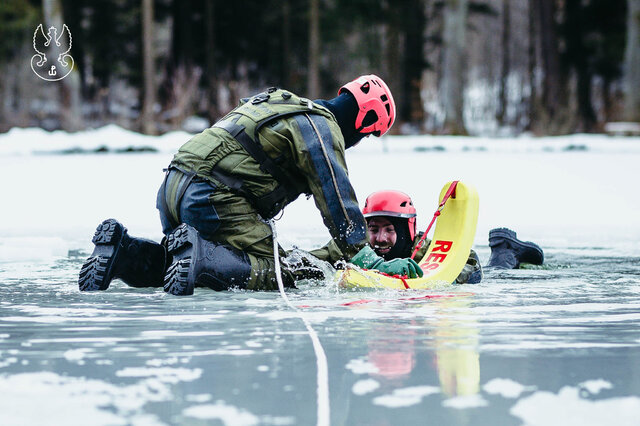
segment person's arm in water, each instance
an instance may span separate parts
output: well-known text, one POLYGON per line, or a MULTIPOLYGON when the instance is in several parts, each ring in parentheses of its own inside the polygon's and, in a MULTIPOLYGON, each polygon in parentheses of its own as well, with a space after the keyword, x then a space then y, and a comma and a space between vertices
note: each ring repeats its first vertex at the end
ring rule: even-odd
POLYGON ((352 186, 349 179, 344 154, 344 141, 339 127, 335 122, 313 114, 305 114, 294 117, 303 137, 295 141, 297 149, 297 166, 303 171, 317 207, 320 211, 325 225, 333 238, 333 244, 327 245, 322 256, 332 263, 343 259, 362 267, 394 274, 398 273, 413 276, 421 276, 422 272, 415 262, 404 259, 387 262, 375 253, 368 243, 366 231, 366 222, 361 212, 352 186))

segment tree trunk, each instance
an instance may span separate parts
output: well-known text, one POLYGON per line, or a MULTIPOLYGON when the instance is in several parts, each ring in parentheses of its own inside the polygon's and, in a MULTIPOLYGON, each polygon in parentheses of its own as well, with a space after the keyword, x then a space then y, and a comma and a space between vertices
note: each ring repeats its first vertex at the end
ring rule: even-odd
POLYGON ((309 21, 310 19, 309 30, 309 47, 308 70, 308 90, 307 97, 311 99, 316 99, 320 97, 319 65, 320 47, 319 20, 319 0, 310 0, 309 21))
POLYGON ((530 90, 528 102, 528 123, 525 130, 532 131, 537 120, 537 111, 538 99, 537 82, 535 77, 535 73, 537 64, 536 45, 536 23, 539 16, 537 0, 529 0, 528 3, 529 8, 528 21, 528 79, 530 87, 530 90))
POLYGON ((548 134, 563 134, 571 130, 571 119, 569 111, 564 72, 561 66, 559 48, 559 40, 557 34, 555 18, 556 10, 555 0, 537 0, 538 18, 538 32, 540 40, 543 74, 541 109, 537 126, 548 134))
POLYGON ((393 8, 396 7, 385 1, 383 12, 388 18, 382 25, 382 51, 380 57, 381 61, 382 73, 381 77, 386 81, 393 96, 396 104, 396 112, 397 116, 391 131, 396 133, 400 128, 402 122, 409 119, 408 112, 404 110, 406 102, 408 98, 407 86, 405 82, 406 75, 405 70, 406 63, 403 59, 408 53, 406 46, 406 35, 401 35, 405 24, 403 20, 405 14, 393 8))
POLYGON ((465 53, 466 24, 468 11, 468 0, 446 0, 444 12, 444 32, 443 36, 444 46, 443 75, 441 92, 443 97, 445 116, 443 131, 448 134, 461 135, 467 135, 463 115, 464 107, 465 53))
POLYGON ((584 40, 587 29, 585 26, 584 7, 581 0, 565 0, 565 24, 567 28, 565 37, 567 46, 567 50, 570 55, 569 60, 576 72, 577 76, 577 94, 579 118, 578 126, 576 130, 584 132, 589 132, 594 130, 596 123, 596 115, 591 101, 592 93, 591 86, 592 74, 589 68, 588 59, 589 53, 585 47, 584 40))
POLYGON ((146 134, 155 134, 156 130, 154 108, 156 101, 155 74, 155 69, 153 47, 153 39, 154 35, 153 28, 153 0, 142 0, 142 34, 143 78, 144 92, 141 116, 142 131, 146 134))
POLYGON ((640 23, 640 0, 628 0, 627 23, 627 37, 625 55, 625 73, 624 77, 625 109, 625 120, 636 122, 640 122, 640 23))
MULTIPOLYGON (((75 67, 68 76, 59 81, 61 110, 60 119, 62 128, 67 131, 78 131, 83 127, 81 97, 81 86, 79 72, 75 67)), ((63 12, 61 0, 43 0, 43 8, 44 20, 48 28, 52 26, 56 28, 60 34, 63 27, 63 12)), ((64 52, 68 46, 61 46, 60 50, 64 52)), ((66 43, 63 36, 60 42, 66 43)))
POLYGON ((215 42, 215 0, 206 0, 205 16, 206 26, 206 47, 205 51, 206 61, 206 76, 207 92, 208 118, 211 123, 215 122, 219 115, 217 104, 217 82, 215 58, 215 53, 216 49, 215 42))
POLYGON ((281 81, 283 87, 291 89, 291 84, 292 86, 290 63, 292 59, 291 44, 291 28, 290 17, 291 13, 290 8, 290 0, 282 0, 282 47, 281 70, 281 81))
POLYGON ((502 17, 502 32, 501 45, 502 55, 501 74, 499 87, 498 104, 496 117, 499 125, 503 126, 507 124, 506 110, 508 101, 507 97, 508 89, 508 78, 510 71, 510 0, 503 0, 502 17))
POLYGON ((421 90, 422 72, 424 68, 425 61, 424 56, 424 34, 426 22, 424 4, 422 0, 410 0, 404 11, 404 25, 400 28, 404 28, 405 35, 404 40, 403 95, 404 95, 399 106, 400 118, 418 128, 423 127, 424 115, 424 109, 422 103, 421 90))
POLYGON ((554 0, 539 0, 540 26, 541 48, 543 61, 544 75, 544 80, 543 103, 552 115, 555 111, 557 102, 561 92, 559 55, 557 47, 557 36, 554 18, 556 10, 554 0))

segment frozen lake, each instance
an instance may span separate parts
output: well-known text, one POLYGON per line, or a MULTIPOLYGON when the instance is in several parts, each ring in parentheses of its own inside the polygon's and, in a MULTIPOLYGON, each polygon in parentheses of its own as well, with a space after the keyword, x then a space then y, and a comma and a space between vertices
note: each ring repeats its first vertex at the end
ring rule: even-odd
MULTIPOLYGON (((157 289, 137 290, 115 281, 106 293, 79 293, 76 276, 89 250, 94 227, 104 218, 117 217, 133 235, 159 239, 161 235, 154 206, 156 190, 172 151, 168 148, 152 154, 57 155, 6 150, 0 156, 0 195, 4 205, 0 230, 0 421, 1 425, 33 424, 98 425, 214 424, 237 425, 312 425, 325 413, 334 425, 446 424, 451 425, 637 425, 640 412, 640 197, 637 190, 640 143, 576 137, 543 141, 497 141, 472 139, 414 138, 384 147, 377 142, 348 153, 347 160, 360 201, 375 189, 400 189, 412 195, 419 212, 419 227, 425 226, 437 204, 437 194, 446 181, 459 178, 478 187, 481 209, 475 246, 483 263, 488 260, 487 231, 495 226, 509 226, 523 239, 539 242, 545 252, 546 269, 487 272, 484 283, 428 292, 344 291, 331 284, 306 283, 287 294, 301 315, 287 307, 278 293, 224 292, 197 289, 193 297, 172 297, 157 289), (310 322, 326 352, 330 411, 317 412, 316 355, 301 316, 310 322)), ((290 207, 277 225, 282 245, 309 248, 321 245, 329 238, 311 201, 301 200, 290 207)))

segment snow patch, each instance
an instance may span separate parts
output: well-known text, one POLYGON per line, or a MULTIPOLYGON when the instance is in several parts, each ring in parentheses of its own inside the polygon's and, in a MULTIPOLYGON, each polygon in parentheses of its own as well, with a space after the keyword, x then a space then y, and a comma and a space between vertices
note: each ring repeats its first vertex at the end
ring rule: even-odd
POLYGON ((63 355, 65 359, 70 362, 74 362, 80 365, 84 364, 83 360, 86 354, 94 351, 88 348, 81 348, 79 349, 67 350, 63 355))
POLYGON ((209 401, 213 398, 211 394, 188 394, 190 395, 186 395, 185 400, 189 402, 200 403, 204 403, 209 401))
POLYGON ((362 359, 353 359, 348 362, 345 367, 346 369, 350 370, 355 374, 374 374, 379 372, 379 370, 373 363, 366 361, 362 359))
POLYGON ((609 382, 603 379, 598 379, 594 380, 591 380, 580 383, 579 386, 585 389, 589 392, 594 395, 598 394, 601 391, 605 389, 612 389, 613 385, 609 382))
POLYGON ((364 380, 360 380, 354 384, 352 388, 352 392, 357 395, 364 395, 368 393, 372 392, 379 388, 380 386, 379 382, 373 379, 366 379, 364 380))
POLYGON ((172 399, 171 391, 164 384, 154 381, 144 380, 135 384, 126 386, 118 386, 99 380, 74 377, 66 377, 50 372, 37 372, 11 375, 0 375, 0 413, 2 413, 3 425, 48 424, 54 419, 56 424, 85 426, 89 420, 92 425, 106 425, 147 424, 162 424, 157 418, 141 412, 141 408, 148 402, 168 401, 172 399))
POLYGON ((249 426, 258 424, 260 419, 253 414, 245 410, 227 404, 223 401, 218 401, 214 404, 198 405, 186 408, 182 413, 185 416, 205 420, 212 420, 216 419, 221 421, 226 426, 249 426))
POLYGON ((141 332, 141 337, 154 338, 177 337, 190 337, 213 336, 220 336, 226 334, 221 331, 199 331, 187 332, 172 330, 147 330, 141 332))
POLYGON ((530 390, 534 390, 537 388, 530 386, 524 386, 521 384, 510 379, 496 378, 486 383, 483 387, 484 391, 490 394, 496 394, 501 396, 505 398, 517 398, 525 391, 530 390))
POLYGON ((202 369, 196 368, 197 369, 175 368, 166 367, 158 368, 136 367, 128 367, 116 372, 116 376, 121 377, 154 377, 164 383, 168 383, 175 384, 182 381, 192 381, 201 377, 202 373, 202 369))
POLYGON ((422 400, 425 397, 432 394, 436 394, 440 392, 440 388, 433 386, 414 386, 416 387, 411 387, 396 389, 390 394, 380 396, 373 399, 373 404, 384 406, 391 408, 407 407, 408 406, 419 404, 422 400))
MULTIPOLYGON (((546 391, 536 392, 530 396, 519 400, 510 410, 511 414, 519 418, 529 426, 544 426, 553 424, 562 425, 583 425, 587 424, 600 425, 633 426, 637 425, 640 418, 640 398, 634 396, 595 400, 585 399, 580 396, 580 387, 564 386, 557 394, 546 391)), ((599 388, 602 384, 595 386, 591 385, 594 389, 599 388)))
POLYGON ((456 396, 448 399, 442 402, 442 405, 446 407, 458 409, 464 409, 482 407, 488 405, 488 402, 478 394, 468 395, 456 396))

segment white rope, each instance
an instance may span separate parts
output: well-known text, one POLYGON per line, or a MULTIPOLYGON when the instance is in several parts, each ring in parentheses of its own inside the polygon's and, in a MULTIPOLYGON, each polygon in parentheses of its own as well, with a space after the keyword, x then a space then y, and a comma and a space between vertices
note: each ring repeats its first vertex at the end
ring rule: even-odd
POLYGON ((296 312, 305 325, 312 342, 316 357, 317 371, 317 426, 330 426, 330 411, 329 390, 328 369, 327 358, 316 332, 298 308, 293 305, 288 298, 284 290, 284 286, 282 281, 276 230, 274 220, 268 220, 272 230, 276 276, 280 293, 285 302, 290 308, 296 312))

